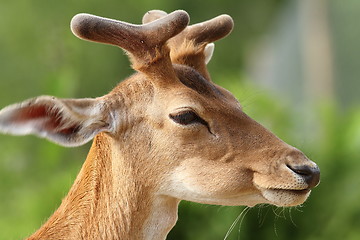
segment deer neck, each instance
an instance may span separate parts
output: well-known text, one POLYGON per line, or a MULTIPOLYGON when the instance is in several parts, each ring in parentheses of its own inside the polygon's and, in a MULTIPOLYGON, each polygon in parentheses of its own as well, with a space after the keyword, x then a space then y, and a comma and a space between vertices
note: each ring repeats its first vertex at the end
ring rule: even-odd
POLYGON ((134 168, 131 159, 126 159, 119 157, 119 153, 114 146, 115 140, 104 134, 100 134, 95 138, 87 158, 74 184, 60 206, 45 224, 28 239, 150 239, 165 239, 168 233, 175 224, 177 219, 177 211, 179 200, 169 197, 156 195, 155 190, 145 182, 147 178, 141 174, 141 170, 134 168))

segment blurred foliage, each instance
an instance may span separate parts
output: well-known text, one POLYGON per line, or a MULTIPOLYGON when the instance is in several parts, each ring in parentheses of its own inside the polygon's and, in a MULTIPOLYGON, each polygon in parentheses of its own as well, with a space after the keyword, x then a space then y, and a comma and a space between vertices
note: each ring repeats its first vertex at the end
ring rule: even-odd
MULTIPOLYGON (((244 211, 244 221, 242 216, 227 239, 360 239, 360 209, 359 173, 360 167, 360 110, 356 108, 347 110, 339 109, 336 103, 315 104, 305 111, 294 109, 285 100, 251 84, 242 71, 248 50, 269 24, 284 1, 276 0, 237 0, 207 1, 205 9, 203 1, 189 0, 166 1, 162 0, 110 1, 102 2, 98 1, 2 0, 0 6, 0 108, 15 102, 41 94, 75 98, 101 96, 132 72, 127 59, 118 48, 81 41, 72 36, 68 26, 73 15, 80 12, 87 12, 139 24, 142 14, 151 9, 162 9, 169 12, 175 9, 185 9, 190 13, 192 23, 202 21, 223 13, 231 14, 235 21, 235 29, 231 36, 219 42, 209 67, 214 80, 234 93, 243 104, 245 112, 269 128, 288 143, 300 148, 319 164, 322 171, 322 182, 303 206, 294 208, 277 208, 270 206, 258 206, 244 211)), ((65 149, 32 136, 18 137, 0 135, 0 239, 18 239, 28 235, 38 228, 57 207, 73 182, 89 148, 89 144, 75 149, 65 149)), ((230 207, 208 206, 185 202, 180 205, 178 223, 167 239, 222 239, 245 207, 230 207)))

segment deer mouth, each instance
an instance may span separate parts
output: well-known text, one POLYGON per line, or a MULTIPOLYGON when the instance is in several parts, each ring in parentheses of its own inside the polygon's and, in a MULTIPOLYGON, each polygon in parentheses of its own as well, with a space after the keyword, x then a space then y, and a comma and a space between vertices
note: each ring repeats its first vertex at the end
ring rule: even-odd
POLYGON ((288 189, 274 188, 270 188, 269 190, 281 192, 292 194, 302 195, 305 194, 309 193, 312 190, 310 189, 288 189))

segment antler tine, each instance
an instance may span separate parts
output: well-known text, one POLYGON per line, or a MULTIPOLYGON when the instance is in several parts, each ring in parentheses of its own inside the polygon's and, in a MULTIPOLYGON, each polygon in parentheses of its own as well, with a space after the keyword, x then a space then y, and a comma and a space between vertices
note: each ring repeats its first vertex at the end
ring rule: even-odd
MULTIPOLYGON (((185 38, 189 40, 194 40, 198 44, 204 43, 206 44, 211 43, 225 37, 232 31, 234 24, 233 19, 229 15, 223 14, 207 21, 192 25, 187 27, 185 31, 180 35, 185 35, 185 38)), ((167 16, 166 12, 159 10, 153 10, 147 12, 144 16, 142 22, 145 24, 167 16)))
POLYGON ((186 33, 188 39, 192 39, 198 44, 205 43, 205 44, 213 42, 225 37, 232 31, 234 24, 233 19, 228 15, 224 14, 207 21, 193 25, 189 26, 186 33))
MULTIPOLYGON (((168 45, 170 48, 170 54, 172 62, 175 63, 184 64, 192 67, 201 73, 206 79, 210 80, 210 76, 207 70, 206 65, 208 60, 207 57, 211 58, 212 51, 214 46, 209 46, 208 51, 206 51, 206 47, 208 44, 225 37, 233 30, 234 22, 230 16, 223 14, 207 21, 189 26, 179 34, 169 40, 168 45), (211 56, 204 56, 209 55, 211 56)), ((143 18, 143 23, 147 23, 167 17, 167 13, 159 10, 153 10, 146 13, 143 18)))
POLYGON ((189 16, 185 11, 179 10, 171 13, 162 18, 147 24, 137 25, 111 19, 96 16, 88 14, 79 14, 74 17, 71 22, 71 31, 79 38, 91 41, 114 45, 121 47, 135 57, 135 65, 139 64, 139 60, 142 64, 149 64, 160 56, 157 56, 162 53, 162 48, 167 40, 181 32, 189 24, 189 16))

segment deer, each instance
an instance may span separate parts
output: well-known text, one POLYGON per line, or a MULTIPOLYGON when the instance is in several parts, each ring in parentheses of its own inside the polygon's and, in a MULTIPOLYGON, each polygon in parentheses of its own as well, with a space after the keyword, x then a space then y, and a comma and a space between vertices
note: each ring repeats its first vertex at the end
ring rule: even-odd
POLYGON ((268 204, 283 207, 300 205, 309 197, 311 190, 320 183, 320 168, 298 149, 286 143, 246 114, 238 100, 228 91, 213 82, 206 67, 214 52, 214 42, 223 38, 233 30, 234 22, 229 15, 224 14, 200 23, 189 25, 190 18, 187 12, 180 10, 168 13, 158 10, 151 10, 144 15, 139 25, 83 13, 75 15, 71 21, 71 30, 79 39, 118 46, 126 52, 135 72, 120 83, 106 95, 97 98, 65 99, 49 96, 41 96, 5 107, 0 112, 0 131, 5 134, 20 135, 32 134, 66 147, 76 147, 93 140, 89 153, 72 186, 57 210, 29 239, 165 239, 177 221, 179 203, 183 200, 206 204, 234 206, 254 206, 258 204, 268 204))

